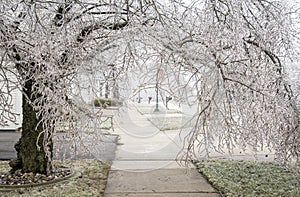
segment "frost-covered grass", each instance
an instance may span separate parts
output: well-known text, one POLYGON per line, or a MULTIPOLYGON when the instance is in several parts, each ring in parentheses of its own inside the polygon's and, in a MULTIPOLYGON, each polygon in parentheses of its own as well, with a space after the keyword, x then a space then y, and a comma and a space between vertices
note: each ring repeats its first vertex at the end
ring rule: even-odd
POLYGON ((213 186, 224 194, 224 196, 232 197, 241 196, 247 196, 251 197, 256 196, 289 196, 293 197, 300 196, 300 176, 291 169, 287 169, 275 163, 267 162, 243 161, 221 160, 209 160, 207 161, 196 163, 199 170, 208 180, 213 186))
MULTIPOLYGON (((106 184, 107 175, 108 175, 109 166, 105 163, 95 160, 77 160, 72 162, 68 160, 62 164, 60 163, 56 164, 66 166, 74 165, 75 170, 80 173, 80 176, 76 176, 66 180, 52 184, 47 185, 28 188, 17 189, 14 191, 6 192, 0 191, 0 196, 6 197, 33 196, 39 197, 42 196, 44 197, 49 196, 95 196, 99 197, 103 196, 104 191, 106 184)), ((0 161, 0 171, 4 172, 9 170, 8 161, 0 161)))
POLYGON ((151 122, 158 128, 162 131, 169 130, 174 130, 178 129, 187 128, 193 126, 193 122, 190 121, 191 119, 192 118, 184 115, 178 116, 160 116, 150 115, 152 116, 147 116, 148 120, 151 122))
POLYGON ((101 120, 100 129, 104 129, 108 130, 111 129, 112 125, 112 118, 105 117, 101 117, 101 120))
POLYGON ((135 106, 140 113, 143 114, 150 114, 154 113, 161 114, 180 113, 181 112, 175 109, 166 109, 164 106, 160 105, 158 106, 159 112, 154 112, 156 108, 156 106, 152 104, 146 104, 142 103, 144 104, 135 103, 135 106))
POLYGON ((185 128, 190 127, 194 125, 194 120, 193 122, 189 121, 193 118, 186 115, 175 109, 168 109, 168 110, 163 106, 159 105, 159 111, 155 113, 155 105, 144 104, 137 104, 139 103, 135 104, 135 105, 138 111, 142 114, 147 117, 147 119, 159 129, 162 131, 169 130, 173 130, 185 128))

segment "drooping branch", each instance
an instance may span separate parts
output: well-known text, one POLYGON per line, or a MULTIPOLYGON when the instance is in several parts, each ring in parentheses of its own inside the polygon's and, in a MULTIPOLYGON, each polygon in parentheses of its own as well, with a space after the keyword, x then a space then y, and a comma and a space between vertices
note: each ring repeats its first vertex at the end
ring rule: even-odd
POLYGON ((280 73, 278 74, 282 74, 282 71, 283 67, 280 60, 278 56, 277 56, 272 52, 259 44, 259 42, 254 41, 256 40, 245 38, 242 39, 247 43, 252 45, 258 48, 264 52, 270 59, 278 68, 278 70, 276 70, 280 73))
POLYGON ((88 35, 90 35, 93 31, 101 29, 110 30, 119 30, 127 26, 128 25, 128 21, 122 21, 124 22, 114 23, 99 23, 88 26, 83 28, 77 38, 77 42, 81 43, 82 42, 86 39, 88 35))
POLYGON ((68 20, 65 20, 65 15, 70 11, 73 6, 73 3, 64 3, 66 4, 61 4, 58 8, 53 20, 53 21, 55 25, 55 26, 60 27, 65 24, 65 22, 68 20))

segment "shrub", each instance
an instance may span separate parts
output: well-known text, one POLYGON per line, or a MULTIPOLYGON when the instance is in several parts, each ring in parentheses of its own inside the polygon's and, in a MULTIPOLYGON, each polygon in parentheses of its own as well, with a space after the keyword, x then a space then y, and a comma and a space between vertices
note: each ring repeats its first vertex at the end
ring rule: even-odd
POLYGON ((95 98, 93 101, 94 106, 98 107, 102 107, 104 108, 112 106, 122 106, 123 102, 124 101, 116 99, 108 98, 95 98))

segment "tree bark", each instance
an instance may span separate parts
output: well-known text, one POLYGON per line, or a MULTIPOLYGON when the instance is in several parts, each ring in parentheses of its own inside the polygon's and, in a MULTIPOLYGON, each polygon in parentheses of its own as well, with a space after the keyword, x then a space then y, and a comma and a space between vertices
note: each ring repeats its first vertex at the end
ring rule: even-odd
POLYGON ((52 153, 53 147, 52 139, 50 139, 49 147, 48 147, 51 152, 51 158, 47 157, 43 141, 44 137, 42 124, 39 124, 40 118, 36 116, 36 112, 26 98, 30 98, 31 101, 34 101, 36 98, 35 94, 32 94, 32 81, 27 81, 23 90, 23 94, 22 104, 23 114, 22 133, 21 137, 15 147, 17 151, 17 159, 14 163, 13 166, 11 165, 13 171, 20 169, 24 172, 31 172, 36 173, 47 174, 51 168, 52 153))

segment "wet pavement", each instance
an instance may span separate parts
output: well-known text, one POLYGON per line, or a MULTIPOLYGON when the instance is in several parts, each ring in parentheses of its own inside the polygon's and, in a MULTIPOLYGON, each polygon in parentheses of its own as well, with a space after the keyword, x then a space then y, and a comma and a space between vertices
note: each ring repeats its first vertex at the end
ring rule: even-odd
MULTIPOLYGON (((69 158, 84 159, 96 159, 100 160, 111 161, 115 157, 116 143, 118 136, 114 135, 88 134, 81 134, 80 139, 76 138, 72 139, 68 138, 67 134, 61 133, 56 133, 54 139, 54 158, 57 159, 69 158)), ((0 160, 8 160, 16 158, 16 152, 13 145, 17 142, 21 135, 21 134, 14 131, 0 131, 0 160)))
POLYGON ((15 158, 16 158, 16 152, 14 148, 14 144, 17 142, 21 135, 21 134, 14 131, 0 131, 0 160, 9 160, 15 158))

